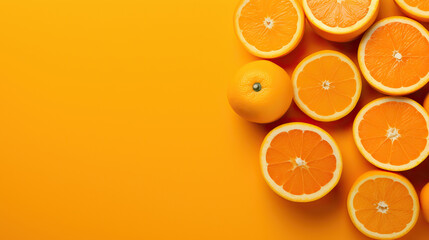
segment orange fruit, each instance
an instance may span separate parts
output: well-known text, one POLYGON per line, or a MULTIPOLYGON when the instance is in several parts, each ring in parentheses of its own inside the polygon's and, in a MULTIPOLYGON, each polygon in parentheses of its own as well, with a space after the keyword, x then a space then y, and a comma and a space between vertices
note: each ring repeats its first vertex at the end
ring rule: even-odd
POLYGON ((227 94, 228 99, 231 106, 236 113, 248 121, 259 123, 265 123, 272 122, 282 117, 289 107, 291 103, 293 94, 292 85, 289 77, 285 70, 270 61, 264 60, 259 60, 247 64, 240 68, 235 77, 230 81, 227 94))
POLYGON ((347 205, 350 218, 357 229, 364 234, 369 237, 377 239, 395 239, 404 236, 413 228, 417 221, 419 213, 419 204, 417 195, 415 190, 411 183, 405 178, 397 174, 383 171, 369 171, 360 176, 353 185, 348 196, 347 205))
POLYGON ((379 0, 362 0, 358 1, 354 0, 326 0, 322 1, 318 0, 303 0, 303 7, 305 14, 316 33, 317 33, 324 38, 332 41, 341 42, 351 41, 368 29, 375 20, 377 16, 379 8, 379 0))
POLYGON ((407 98, 397 97, 384 97, 375 100, 365 105, 357 115, 353 124, 353 134, 355 142, 359 150, 366 159, 374 165, 380 168, 393 171, 401 171, 410 169, 420 164, 429 155, 429 143, 428 139, 429 131, 429 116, 422 106, 413 100, 407 98))
POLYGON ((234 20, 235 32, 241 42, 250 53, 256 56, 264 58, 274 58, 282 56, 292 51, 298 45, 302 38, 304 31, 304 14, 300 5, 296 0, 242 0, 239 4, 235 13, 234 20))
POLYGON ((420 21, 427 22, 429 22, 429 1, 425 0, 395 0, 395 1, 402 11, 403 12, 410 17, 420 21))
POLYGON ((261 166, 264 178, 273 191, 282 197, 289 200, 297 202, 307 202, 316 200, 324 196, 332 190, 339 181, 342 169, 342 160, 339 148, 332 137, 322 129, 313 125, 297 122, 280 125, 271 131, 265 138, 261 146, 260 155, 261 166))
POLYGON ((358 59, 361 70, 366 79, 374 88, 383 93, 391 95, 403 95, 411 93, 423 87, 429 80, 429 32, 419 23, 411 19, 404 17, 395 16, 383 19, 374 24, 364 35, 359 46, 358 53, 358 59))
POLYGON ((429 222, 429 183, 427 183, 423 188, 421 191, 420 196, 420 201, 423 214, 424 217, 427 222, 429 222))
POLYGON ((326 50, 311 54, 299 63, 292 75, 292 81, 294 93, 294 100, 301 110, 313 119, 321 121, 333 121, 343 117, 353 110, 357 103, 361 92, 362 87, 360 73, 353 61, 343 54, 335 51, 326 50))
POLYGON ((429 94, 427 94, 424 100, 423 106, 428 113, 429 113, 429 94))

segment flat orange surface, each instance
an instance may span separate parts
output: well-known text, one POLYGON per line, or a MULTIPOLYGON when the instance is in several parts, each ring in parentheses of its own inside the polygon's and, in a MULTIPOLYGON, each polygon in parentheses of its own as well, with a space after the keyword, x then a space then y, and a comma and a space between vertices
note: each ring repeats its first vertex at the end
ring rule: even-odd
MULTIPOLYGON (((226 97, 226 84, 240 66, 255 59, 245 51, 234 35, 232 19, 237 0, 196 1, 84 0, 24 0, 20 1, 2 1, 0 7, 0 240, 126 239, 365 239, 351 223, 346 210, 346 196, 354 180, 363 172, 373 167, 362 158, 354 144, 351 133, 351 125, 357 109, 378 95, 365 82, 362 97, 356 110, 338 122, 321 124, 310 120, 293 105, 283 119, 268 125, 251 124, 238 117, 229 107, 226 97), (292 203, 277 196, 265 183, 259 168, 258 151, 265 134, 277 125, 290 121, 302 121, 317 124, 331 133, 338 143, 344 157, 344 170, 339 185, 323 199, 309 204, 292 203)), ((356 61, 357 41, 345 44, 330 43, 316 36, 308 25, 303 40, 294 52, 275 61, 291 73, 298 62, 310 53, 324 49, 338 49, 356 61)), ((419 190, 429 179, 429 160, 413 170, 405 173, 419 190)), ((404 239, 428 239, 429 225, 420 218, 417 225, 404 239)), ((401 14, 392 0, 382 0, 379 18, 401 14)), ((421 103, 428 88, 412 96, 421 103)))

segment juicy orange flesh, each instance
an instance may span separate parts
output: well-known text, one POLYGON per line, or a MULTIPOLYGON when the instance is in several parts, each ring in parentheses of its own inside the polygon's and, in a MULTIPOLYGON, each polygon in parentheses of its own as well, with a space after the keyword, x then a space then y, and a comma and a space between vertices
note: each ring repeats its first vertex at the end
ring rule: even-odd
POLYGON ((242 32, 243 36, 248 43, 258 49, 258 50, 266 52, 278 50, 288 44, 292 39, 297 30, 298 14, 291 1, 285 0, 250 0, 243 8, 240 16, 238 20, 239 28, 242 32), (266 26, 272 26, 270 28, 266 26))
POLYGON ((275 183, 282 187, 285 191, 295 195, 309 194, 317 192, 333 178, 333 173, 336 168, 336 158, 333 154, 333 150, 330 144, 321 138, 320 135, 312 131, 304 130, 291 130, 287 132, 281 132, 273 139, 267 152, 266 159, 268 166, 268 173, 275 183))
POLYGON ((297 80, 298 94, 303 103, 311 110, 322 116, 328 116, 341 111, 348 107, 352 102, 352 98, 356 93, 356 82, 355 75, 351 67, 345 62, 341 61, 341 59, 335 56, 324 56, 308 63, 299 74, 297 80), (329 88, 324 90, 323 86, 325 81, 329 81, 329 88))
POLYGON ((401 183, 388 178, 380 178, 368 180, 359 187, 358 191, 353 200, 353 207, 358 221, 364 225, 370 231, 382 234, 388 234, 402 231, 411 220, 413 215, 413 200, 405 186, 401 183), (387 210, 384 214, 383 212, 387 207, 387 210))
POLYGON ((354 0, 344 0, 340 1, 336 0, 326 0, 322 1, 318 0, 307 0, 308 5, 315 18, 322 22, 326 25, 330 27, 338 27, 343 28, 350 27, 363 18, 367 15, 371 1, 372 0, 362 0, 358 1, 354 0))
POLYGON ((429 11, 429 1, 425 0, 404 0, 408 5, 412 7, 416 7, 424 11, 429 11))
POLYGON ((427 143, 428 129, 426 122, 422 114, 413 106, 407 103, 401 102, 395 102, 393 101, 380 104, 367 111, 359 124, 358 129, 360 141, 367 152, 379 162, 398 166, 406 164, 412 160, 416 159, 425 148, 427 143), (391 130, 396 129, 399 135, 395 141, 387 136, 390 127, 392 135, 395 132, 391 130))
POLYGON ((411 86, 419 82, 419 80, 429 73, 429 41, 422 35, 420 31, 413 26, 405 23, 393 22, 378 28, 372 35, 368 41, 365 50, 365 54, 364 58, 365 64, 371 75, 375 80, 388 87, 395 88, 406 87, 411 86), (394 57, 396 54, 400 59, 394 57))

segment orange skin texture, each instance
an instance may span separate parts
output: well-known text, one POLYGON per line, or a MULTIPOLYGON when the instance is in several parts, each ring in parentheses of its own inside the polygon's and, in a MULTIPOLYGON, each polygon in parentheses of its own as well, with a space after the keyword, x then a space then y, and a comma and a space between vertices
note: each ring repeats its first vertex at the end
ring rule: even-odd
POLYGON ((276 120, 283 116, 288 109, 291 103, 293 94, 292 84, 289 76, 284 69, 269 61, 265 60, 259 60, 247 64, 240 68, 234 78, 230 81, 227 94, 230 105, 235 112, 243 118, 249 121, 257 123, 268 123, 276 120), (255 83, 260 83, 261 87, 260 91, 255 91, 253 87, 255 83))
POLYGON ((421 207, 424 219, 429 223, 429 183, 427 183, 423 188, 421 191, 420 195, 420 199, 421 207))

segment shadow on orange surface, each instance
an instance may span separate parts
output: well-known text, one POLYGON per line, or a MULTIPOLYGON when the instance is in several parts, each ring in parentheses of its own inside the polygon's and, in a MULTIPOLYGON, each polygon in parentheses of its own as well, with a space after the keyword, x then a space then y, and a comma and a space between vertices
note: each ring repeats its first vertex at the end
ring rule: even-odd
POLYGON ((273 192, 272 196, 273 200, 273 204, 275 204, 287 212, 295 211, 301 214, 306 215, 306 218, 311 218, 312 216, 315 220, 313 221, 319 221, 325 217, 329 217, 329 213, 332 212, 337 211, 337 207, 342 203, 340 195, 340 190, 337 185, 332 191, 322 198, 312 202, 304 203, 294 202, 286 200, 277 195, 273 192), (319 207, 323 205, 325 207, 319 207))
POLYGON ((426 183, 429 183, 429 160, 427 157, 421 164, 414 168, 409 170, 402 173, 404 176, 410 180, 418 193, 420 192, 423 187, 426 183))

